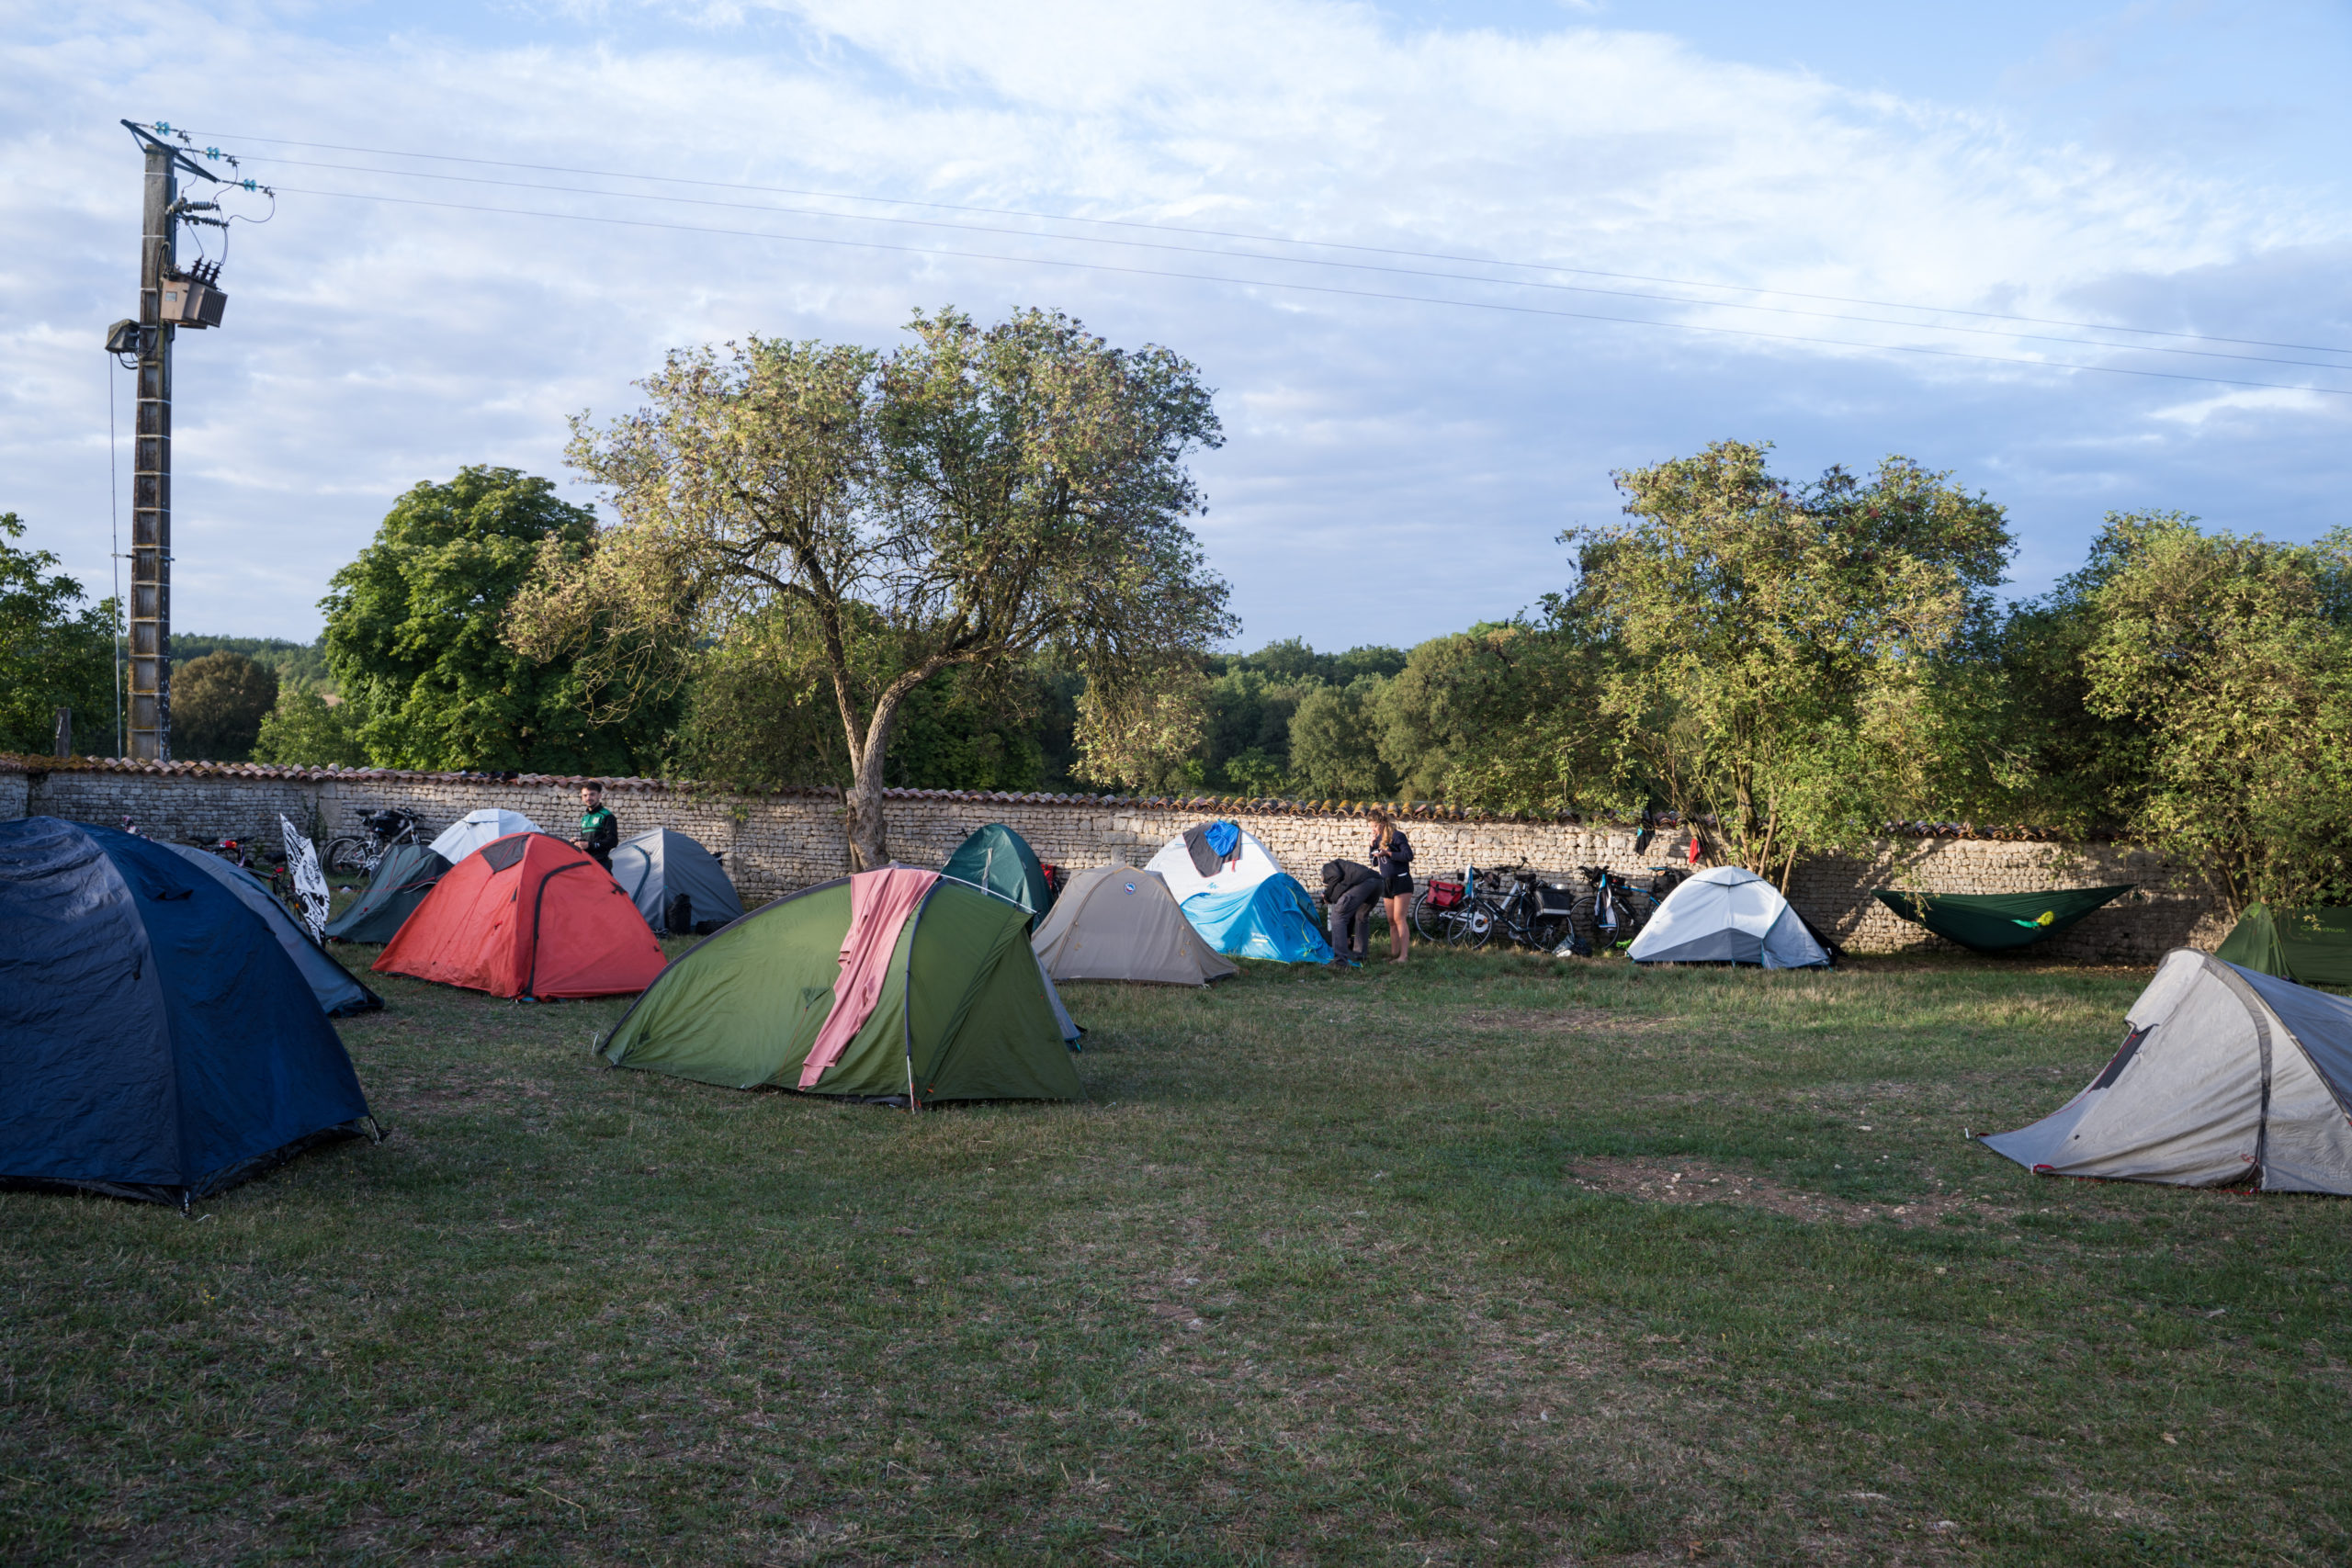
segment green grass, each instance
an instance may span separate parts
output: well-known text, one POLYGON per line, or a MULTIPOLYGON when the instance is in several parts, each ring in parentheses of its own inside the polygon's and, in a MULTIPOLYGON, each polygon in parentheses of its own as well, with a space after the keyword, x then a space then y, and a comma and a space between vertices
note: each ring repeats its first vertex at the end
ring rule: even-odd
POLYGON ((906 1112, 713 1089, 603 1067, 584 1049, 620 1005, 520 1006, 390 980, 388 1010, 342 1029, 390 1141, 317 1152, 197 1212, 55 1196, 0 1195, 0 1555, 28 1562, 1398 1563, 1733 1562, 2318 1563, 2350 1557, 2346 1208, 2332 1201, 2037 1179, 1962 1137, 2045 1114, 2095 1072, 2143 974, 1984 963, 1871 962, 1829 976, 1680 971, 1430 952, 1352 976, 1260 965, 1206 993, 1071 986, 1089 1101, 906 1112))

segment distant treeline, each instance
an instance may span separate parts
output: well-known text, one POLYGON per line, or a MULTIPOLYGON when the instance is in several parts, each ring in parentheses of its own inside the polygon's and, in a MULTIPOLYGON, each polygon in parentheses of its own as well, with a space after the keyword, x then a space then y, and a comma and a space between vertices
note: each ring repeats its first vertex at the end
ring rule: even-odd
POLYGON ((224 650, 273 669, 282 687, 331 694, 335 686, 327 662, 323 639, 306 644, 280 638, 182 634, 175 632, 171 640, 174 662, 183 664, 224 650))

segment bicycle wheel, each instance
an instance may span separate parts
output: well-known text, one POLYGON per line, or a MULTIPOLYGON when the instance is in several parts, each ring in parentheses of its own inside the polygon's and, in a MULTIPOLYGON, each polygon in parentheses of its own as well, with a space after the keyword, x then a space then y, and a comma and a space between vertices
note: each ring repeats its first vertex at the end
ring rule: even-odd
POLYGON ((1617 922, 1604 931, 1598 919, 1597 896, 1589 894, 1577 898, 1568 918, 1572 930, 1597 955, 1621 951, 1631 942, 1639 927, 1639 921, 1631 917, 1623 899, 1617 903, 1617 922))
POLYGON ((1408 918, 1415 935, 1421 941, 1431 943, 1443 943, 1451 941, 1451 933, 1459 908, 1434 908, 1429 903, 1429 890, 1425 887, 1414 897, 1408 918))
POLYGON ((1446 939, 1450 944, 1473 949, 1484 948, 1494 938, 1502 923, 1501 912, 1486 898, 1476 897, 1467 901, 1458 911, 1453 932, 1446 939))
POLYGON ((341 837, 332 840, 323 858, 324 870, 330 874, 344 875, 362 875, 368 870, 368 843, 358 837, 341 837))
POLYGON ((1530 944, 1534 950, 1547 953, 1555 952, 1572 930, 1567 914, 1547 913, 1536 916, 1530 924, 1529 932, 1530 944))

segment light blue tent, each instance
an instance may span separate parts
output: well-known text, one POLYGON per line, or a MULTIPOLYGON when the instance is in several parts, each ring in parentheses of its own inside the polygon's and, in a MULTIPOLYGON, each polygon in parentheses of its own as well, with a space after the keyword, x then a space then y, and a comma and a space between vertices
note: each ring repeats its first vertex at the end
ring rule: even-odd
POLYGON ((1286 873, 1277 873, 1250 886, 1227 892, 1201 892, 1183 901, 1182 912, 1212 947, 1226 954, 1291 963, 1328 964, 1333 956, 1315 905, 1303 886, 1286 873))

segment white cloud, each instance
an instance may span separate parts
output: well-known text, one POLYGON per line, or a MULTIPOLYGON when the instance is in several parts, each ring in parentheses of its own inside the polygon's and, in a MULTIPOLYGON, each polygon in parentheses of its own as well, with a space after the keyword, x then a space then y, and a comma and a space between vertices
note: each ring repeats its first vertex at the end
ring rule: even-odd
MULTIPOLYGON (((105 577, 99 330, 129 309, 138 189, 125 109, 226 132, 1159 221, 2071 319, 2109 301, 2146 321, 2303 342, 2332 311, 2345 342, 2346 214, 2306 191, 2249 186, 2225 167, 2051 144, 1989 110, 1850 90, 1814 74, 1715 61, 1679 39, 1567 17, 1544 35, 1402 26, 1363 6, 834 4, 678 9, 573 6, 525 39, 413 32, 356 44, 303 9, 211 13, 155 1, 21 16, 0 48, 5 186, 20 231, 49 238, 0 257, 0 456, 17 508, 90 579, 105 577)), ((2314 468, 2339 479, 2346 400, 2231 391, 2188 404, 2164 383, 1145 276, 345 201, 300 190, 379 190, 438 200, 1271 277, 1839 339, 2075 359, 2099 350, 1334 269, 1304 271, 1184 254, 407 180, 280 163, 254 165, 288 188, 276 223, 237 234, 225 331, 187 336, 181 357, 179 621, 186 626, 307 633, 314 599, 401 487, 479 461, 558 473, 568 413, 619 412, 667 347, 755 332, 889 342, 913 305, 1060 303, 1116 340, 1174 344, 1218 386, 1231 442, 1202 464, 1216 508, 1202 526, 1256 637, 1303 632, 1319 643, 1413 638, 1521 606, 1557 579, 1554 532, 1613 508, 1607 471, 1728 435, 1778 439, 1792 471, 1898 450, 1996 489, 2028 533, 2027 561, 2057 563, 2094 522, 2084 502, 2154 487, 2266 509, 2272 532, 2316 531, 2314 468), (2248 454, 2302 453, 2241 481, 2248 454)), ((244 143, 254 151, 358 166, 401 161, 244 143)), ((453 164, 406 164, 486 178, 612 183, 453 164)), ((1807 308, 1906 321, 1928 317, 1817 302, 1807 308)), ((2249 365, 2246 379, 2325 373, 2249 365)))

